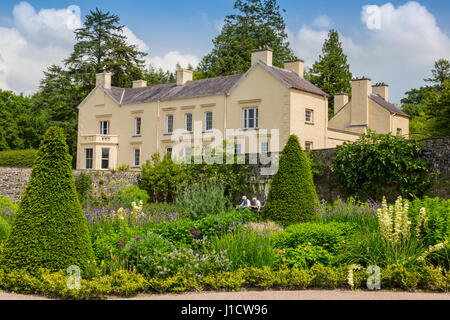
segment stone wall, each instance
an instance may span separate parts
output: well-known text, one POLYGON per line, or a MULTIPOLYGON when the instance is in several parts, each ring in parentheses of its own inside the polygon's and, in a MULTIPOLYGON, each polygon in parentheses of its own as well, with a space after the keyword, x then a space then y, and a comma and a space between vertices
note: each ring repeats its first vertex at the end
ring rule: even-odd
MULTIPOLYGON (((428 190, 427 195, 433 197, 438 196, 447 200, 450 196, 450 137, 423 140, 421 155, 430 165, 430 170, 435 173, 433 186, 428 190)), ((335 176, 330 172, 330 166, 332 159, 336 154, 336 149, 313 150, 315 160, 321 169, 320 175, 316 175, 314 180, 319 198, 329 201, 334 201, 341 195, 337 187, 335 176)), ((142 174, 138 171, 130 172, 89 171, 92 178, 94 194, 100 198, 103 194, 111 195, 115 193, 121 188, 128 185, 138 185, 142 174)), ((31 171, 31 169, 11 168, 6 168, 0 167, 0 195, 4 195, 9 197, 15 201, 20 200, 22 193, 28 182, 31 171)), ((256 164, 250 166, 250 171, 255 186, 255 190, 246 195, 249 197, 256 195, 265 203, 269 188, 268 186, 273 174, 277 169, 268 164, 266 165, 256 164)), ((74 176, 79 175, 83 171, 78 170, 74 170, 74 176)), ((278 159, 279 154, 274 154, 275 159, 278 159)), ((252 163, 261 163, 254 159, 252 163)), ((249 163, 248 156, 245 163, 249 163)), ((240 195, 236 195, 237 202, 240 195)))
MULTIPOLYGON (((110 195, 115 193, 123 187, 130 185, 138 185, 140 180, 141 172, 121 172, 99 171, 88 171, 90 172, 83 171, 91 175, 93 194, 99 197, 103 194, 110 195)), ((31 172, 31 169, 16 168, 8 168, 0 167, 0 195, 6 196, 10 198, 14 201, 20 200, 22 194, 29 180, 31 172)), ((78 176, 83 170, 74 170, 74 177, 78 176)))

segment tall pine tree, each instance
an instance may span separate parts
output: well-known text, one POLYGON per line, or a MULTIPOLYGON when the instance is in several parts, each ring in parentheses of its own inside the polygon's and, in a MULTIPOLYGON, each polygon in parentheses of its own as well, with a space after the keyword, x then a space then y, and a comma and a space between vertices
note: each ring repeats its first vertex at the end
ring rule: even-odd
POLYGON ((329 117, 332 117, 334 113, 334 94, 341 93, 351 94, 351 84, 352 74, 350 71, 350 67, 347 61, 347 57, 344 53, 341 42, 339 40, 339 33, 335 30, 330 30, 322 48, 322 55, 319 56, 319 60, 315 62, 311 69, 307 72, 306 77, 309 81, 317 86, 330 95, 329 100, 329 117))
POLYGON ((286 26, 279 7, 276 0, 237 0, 233 8, 239 12, 225 17, 225 23, 220 34, 213 41, 214 47, 211 52, 202 59, 196 71, 196 78, 207 78, 227 75, 244 73, 249 69, 251 61, 251 51, 258 48, 266 45, 273 49, 273 65, 283 67, 283 61, 289 59, 293 54, 287 41, 286 26))

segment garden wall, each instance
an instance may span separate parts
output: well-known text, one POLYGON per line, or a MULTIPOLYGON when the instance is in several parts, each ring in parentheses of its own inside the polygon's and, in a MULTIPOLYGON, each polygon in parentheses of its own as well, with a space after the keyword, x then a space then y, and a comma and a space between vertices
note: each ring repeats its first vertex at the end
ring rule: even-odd
MULTIPOLYGON (((430 165, 430 169, 436 173, 433 185, 426 194, 433 197, 438 196, 447 200, 450 196, 450 137, 423 140, 421 155, 430 165)), ((315 184, 320 199, 324 199, 330 201, 336 200, 339 196, 345 196, 339 192, 334 175, 330 172, 330 166, 332 159, 336 154, 336 149, 313 150, 315 161, 321 169, 319 174, 315 176, 315 184)), ((93 183, 93 191, 99 198, 104 194, 109 195, 115 193, 121 188, 128 185, 138 185, 140 178, 140 172, 114 172, 104 171, 98 172, 91 172, 93 183)), ((13 168, 8 168, 0 167, 0 195, 6 195, 15 201, 20 200, 22 193, 28 182, 31 171, 31 169, 13 168)), ((264 203, 268 190, 268 183, 271 178, 274 170, 269 168, 267 165, 263 166, 259 165, 250 165, 251 176, 256 178, 258 196, 264 203)), ((82 171, 78 170, 74 170, 74 175, 76 176, 82 171)), ((254 196, 250 194, 246 196, 254 196)))

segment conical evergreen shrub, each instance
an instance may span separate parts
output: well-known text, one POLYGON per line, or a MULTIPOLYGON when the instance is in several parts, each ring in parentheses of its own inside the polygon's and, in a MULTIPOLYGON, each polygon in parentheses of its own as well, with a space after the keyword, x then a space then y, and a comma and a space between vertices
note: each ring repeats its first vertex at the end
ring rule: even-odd
POLYGON ((279 223, 285 226, 309 219, 314 214, 315 204, 318 200, 318 198, 314 184, 311 169, 305 153, 301 147, 297 136, 291 135, 280 156, 278 172, 274 175, 266 204, 264 210, 264 215, 266 218, 279 223))
POLYGON ((40 144, 29 182, 25 190, 9 236, 5 243, 1 266, 11 269, 22 269, 33 272, 42 267, 53 271, 64 270, 72 265, 77 265, 83 270, 88 260, 93 259, 93 252, 87 224, 77 194, 71 166, 71 159, 62 129, 57 127, 49 128, 40 144))

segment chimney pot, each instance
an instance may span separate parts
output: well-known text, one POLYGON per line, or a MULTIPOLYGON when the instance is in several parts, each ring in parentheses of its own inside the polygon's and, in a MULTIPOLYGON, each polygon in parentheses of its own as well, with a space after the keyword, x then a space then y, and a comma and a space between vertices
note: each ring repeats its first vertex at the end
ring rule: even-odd
POLYGON ((383 82, 380 82, 373 86, 372 87, 372 93, 380 96, 386 100, 387 101, 389 101, 389 86, 383 82))

